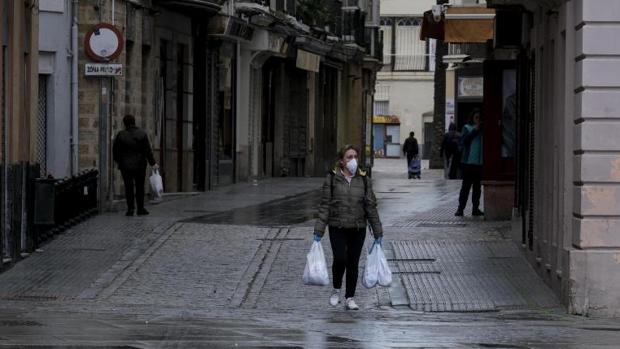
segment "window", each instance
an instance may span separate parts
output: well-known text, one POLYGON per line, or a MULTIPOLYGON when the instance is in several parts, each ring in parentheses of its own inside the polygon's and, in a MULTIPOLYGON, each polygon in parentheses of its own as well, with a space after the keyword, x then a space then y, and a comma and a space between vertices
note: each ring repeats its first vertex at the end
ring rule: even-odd
POLYGON ((405 18, 400 20, 396 23, 395 42, 395 53, 394 70, 401 71, 420 71, 427 70, 427 48, 426 41, 420 40, 421 20, 414 18, 405 18))
POLYGON ((390 115, 389 110, 389 101, 375 101, 374 104, 374 114, 372 115, 390 115))
POLYGON ((389 86, 379 84, 375 86, 375 90, 374 99, 375 97, 374 106, 374 115, 390 115, 389 104, 389 86))
POLYGON ((383 64, 386 66, 390 66, 392 63, 392 58, 393 52, 392 54, 393 32, 393 21, 390 19, 382 19, 380 23, 380 30, 382 34, 383 40, 383 64))
POLYGON ((383 56, 384 70, 405 71, 429 71, 432 53, 434 49, 426 40, 420 40, 420 35, 422 19, 417 17, 391 18, 385 17, 380 20, 380 30, 383 36, 383 56))

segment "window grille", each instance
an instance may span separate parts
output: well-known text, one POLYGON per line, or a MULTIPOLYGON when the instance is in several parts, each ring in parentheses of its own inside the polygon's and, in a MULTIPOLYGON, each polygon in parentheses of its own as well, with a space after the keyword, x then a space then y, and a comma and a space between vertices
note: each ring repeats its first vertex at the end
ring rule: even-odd
POLYGON ((389 110, 389 101, 379 101, 375 100, 374 105, 374 114, 372 115, 390 115, 389 110))
POLYGON ((40 165, 40 176, 47 176, 47 123, 48 119, 47 86, 48 77, 45 75, 39 75, 38 109, 37 121, 36 148, 36 160, 40 165))
POLYGON ((376 101, 388 101, 389 99, 390 86, 386 85, 377 85, 375 89, 375 92, 374 97, 376 101))
POLYGON ((427 63, 428 51, 426 41, 420 40, 421 23, 421 19, 417 18, 403 18, 398 20, 396 24, 395 41, 395 47, 394 70, 403 71, 425 71, 428 67, 427 63))
POLYGON ((384 65, 391 65, 392 61, 393 39, 392 41, 393 33, 393 21, 390 19, 382 19, 380 23, 380 30, 382 34, 383 38, 383 61, 384 65))

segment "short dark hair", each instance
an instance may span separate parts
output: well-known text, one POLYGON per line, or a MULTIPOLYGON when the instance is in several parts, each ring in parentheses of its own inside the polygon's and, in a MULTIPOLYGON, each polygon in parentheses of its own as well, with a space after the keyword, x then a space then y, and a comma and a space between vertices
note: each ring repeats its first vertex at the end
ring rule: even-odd
POLYGON ((135 126, 136 125, 136 121, 134 116, 130 114, 128 114, 124 116, 123 121, 124 126, 127 127, 135 126))
POLYGON ((409 135, 411 136, 409 137, 413 137, 415 134, 412 130, 409 135))

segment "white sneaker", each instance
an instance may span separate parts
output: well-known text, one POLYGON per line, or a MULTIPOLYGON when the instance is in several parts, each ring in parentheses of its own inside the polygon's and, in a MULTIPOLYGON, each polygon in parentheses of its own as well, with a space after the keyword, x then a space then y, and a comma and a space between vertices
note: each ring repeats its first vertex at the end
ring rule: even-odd
POLYGON ((334 290, 329 300, 330 305, 335 306, 337 306, 340 302, 340 289, 334 289, 334 290))
POLYGON ((357 304, 355 303, 353 298, 347 298, 345 302, 345 309, 348 310, 359 310, 359 308, 357 304))

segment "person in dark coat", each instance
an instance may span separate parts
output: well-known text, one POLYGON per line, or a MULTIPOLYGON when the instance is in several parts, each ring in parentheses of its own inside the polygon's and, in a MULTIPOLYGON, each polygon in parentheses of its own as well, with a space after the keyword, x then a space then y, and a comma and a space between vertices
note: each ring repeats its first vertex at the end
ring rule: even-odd
POLYGON ((446 161, 447 170, 449 179, 457 179, 458 171, 460 164, 461 153, 459 149, 459 143, 461 135, 457 130, 455 123, 450 123, 448 132, 444 136, 441 146, 440 150, 440 154, 446 161))
MULTIPOLYGON (((418 157, 419 153, 419 147, 417 139, 414 136, 414 131, 410 132, 410 137, 406 139, 404 144, 403 147, 403 152, 406 156, 407 160, 407 168, 409 169, 410 163, 411 165, 411 160, 418 157)), ((412 178, 412 174, 408 171, 409 173, 408 178, 410 179, 412 178)))
POLYGON ((113 145, 113 159, 117 163, 122 175, 125 187, 125 193, 127 204, 127 209, 126 216, 134 216, 134 200, 137 205, 137 215, 148 215, 149 213, 144 207, 144 186, 146 174, 147 163, 155 169, 158 169, 147 135, 144 131, 136 126, 134 115, 126 115, 123 119, 125 130, 120 131, 115 137, 113 145))

